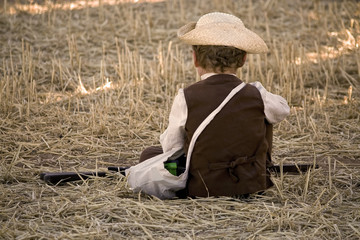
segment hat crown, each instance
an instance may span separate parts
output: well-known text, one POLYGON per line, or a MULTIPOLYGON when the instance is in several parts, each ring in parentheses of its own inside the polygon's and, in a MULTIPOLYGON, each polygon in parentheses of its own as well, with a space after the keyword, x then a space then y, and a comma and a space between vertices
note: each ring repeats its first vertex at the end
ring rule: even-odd
POLYGON ((232 15, 224 13, 216 12, 212 12, 214 13, 209 13, 204 15, 197 21, 196 26, 197 27, 203 26, 209 24, 220 24, 224 23, 237 25, 237 27, 241 28, 245 28, 245 27, 242 21, 238 18, 232 15))

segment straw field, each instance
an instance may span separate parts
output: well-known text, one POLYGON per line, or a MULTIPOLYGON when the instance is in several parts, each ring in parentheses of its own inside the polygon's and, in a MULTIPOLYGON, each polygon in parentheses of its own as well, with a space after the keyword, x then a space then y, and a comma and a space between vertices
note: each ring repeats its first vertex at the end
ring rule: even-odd
POLYGON ((66 1, 34 0, 3 0, 0 4, 0 239, 277 239, 360 239, 360 5, 358 1, 265 0, 255 1, 207 0, 131 1, 109 0, 66 1), (47 185, 39 179, 40 172, 105 170, 109 166, 128 166, 136 163, 141 151, 147 146, 159 144, 158 138, 167 125, 169 110, 177 90, 198 80, 192 62, 190 48, 180 43, 176 37, 176 32, 179 27, 211 11, 222 11, 238 15, 248 28, 252 29, 264 39, 270 50, 268 54, 248 56, 247 64, 237 73, 245 82, 260 81, 270 91, 285 97, 291 107, 291 115, 274 127, 274 141, 273 158, 275 163, 317 163, 321 167, 299 175, 282 174, 272 177, 275 185, 261 196, 254 195, 251 199, 213 198, 162 200, 129 191, 124 178, 114 172, 106 178, 98 178, 57 186, 47 185))

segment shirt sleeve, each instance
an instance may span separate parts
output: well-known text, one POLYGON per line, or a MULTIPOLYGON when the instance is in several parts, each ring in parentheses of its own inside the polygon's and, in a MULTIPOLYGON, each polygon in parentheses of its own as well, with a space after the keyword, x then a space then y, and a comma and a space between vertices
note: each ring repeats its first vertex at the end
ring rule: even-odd
POLYGON ((163 151, 166 152, 176 147, 181 147, 184 145, 185 137, 185 125, 187 118, 187 107, 183 89, 180 89, 174 99, 172 107, 170 112, 169 119, 169 123, 167 129, 160 136, 160 141, 163 151))
POLYGON ((288 105, 286 100, 282 97, 278 95, 270 93, 264 88, 260 82, 254 82, 250 84, 256 87, 259 91, 261 95, 262 99, 264 103, 264 110, 266 118, 269 122, 269 123, 273 124, 277 123, 281 121, 290 114, 290 109, 288 105))

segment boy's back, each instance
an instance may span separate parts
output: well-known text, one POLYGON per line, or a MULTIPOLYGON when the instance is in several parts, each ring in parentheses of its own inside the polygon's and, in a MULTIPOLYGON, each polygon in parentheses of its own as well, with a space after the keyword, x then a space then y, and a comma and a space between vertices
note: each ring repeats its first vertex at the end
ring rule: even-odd
MULTIPOLYGON (((269 144, 266 138, 266 125, 263 100, 257 88, 248 84, 230 100, 200 135, 192 154, 188 184, 188 196, 235 196, 266 189, 270 185, 270 180, 266 173, 266 162, 269 151, 269 144)), ((185 126, 186 137, 185 142, 185 152, 187 152, 188 145, 195 130, 206 117, 221 103, 231 90, 241 83, 240 79, 232 75, 226 74, 218 74, 209 77, 188 87, 184 91, 188 112, 187 120, 185 126)))

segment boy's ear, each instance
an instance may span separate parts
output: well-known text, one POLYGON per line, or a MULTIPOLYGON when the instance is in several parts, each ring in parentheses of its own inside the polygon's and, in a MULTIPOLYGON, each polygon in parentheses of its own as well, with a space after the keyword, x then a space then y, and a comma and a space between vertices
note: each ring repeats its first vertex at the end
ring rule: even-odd
POLYGON ((243 57, 242 63, 241 67, 244 65, 247 57, 247 55, 246 53, 243 57))
POLYGON ((199 67, 199 64, 196 57, 195 51, 191 52, 193 53, 193 59, 195 67, 199 67))

